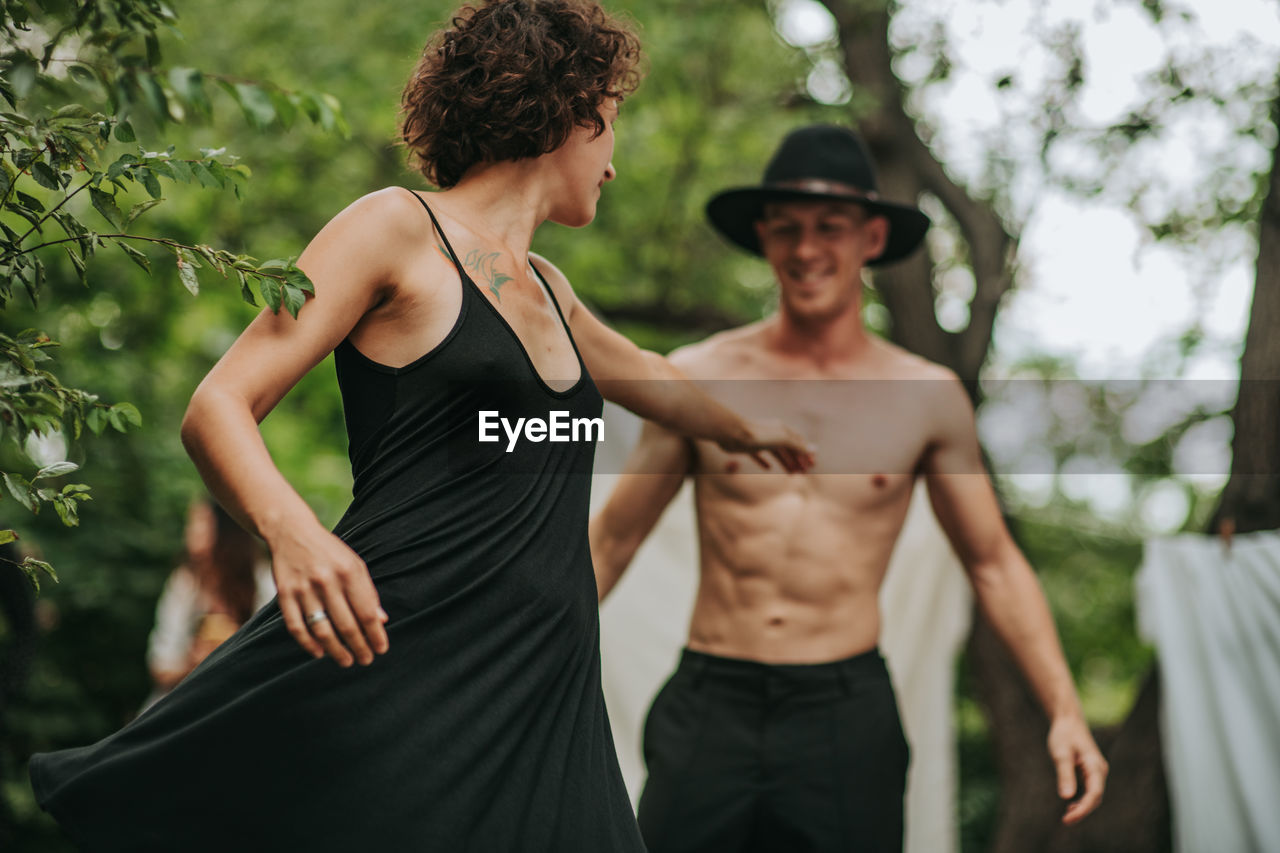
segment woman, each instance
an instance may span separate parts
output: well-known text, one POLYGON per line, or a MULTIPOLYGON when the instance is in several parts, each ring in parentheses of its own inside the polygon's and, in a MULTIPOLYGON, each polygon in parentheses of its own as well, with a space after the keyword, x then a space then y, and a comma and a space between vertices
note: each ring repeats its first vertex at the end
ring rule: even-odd
POLYGON ((120 733, 92 747, 43 757, 31 763, 39 799, 74 837, 99 849, 215 849, 515 851, 639 851, 643 849, 619 773, 600 689, 596 595, 586 533, 592 443, 539 441, 529 432, 511 445, 478 441, 479 413, 494 412, 511 423, 563 411, 575 419, 599 416, 602 393, 648 418, 740 451, 770 451, 790 470, 809 464, 804 444, 786 430, 749 425, 683 382, 633 381, 681 378, 662 358, 642 352, 593 318, 555 267, 528 252, 534 230, 545 219, 576 227, 592 221, 602 185, 615 176, 610 162, 618 101, 635 87, 638 45, 633 35, 587 0, 502 0, 462 10, 427 49, 404 95, 403 137, 438 194, 390 188, 360 199, 332 220, 299 258, 316 291, 297 319, 264 311, 197 388, 183 426, 183 439, 216 497, 271 547, 278 597, 161 702, 120 733), (324 529, 271 463, 256 426, 293 384, 333 350, 345 406, 354 476, 353 503, 332 533, 324 529), (216 819, 206 819, 208 795, 223 802, 216 819))
POLYGON ((184 532, 185 561, 170 574, 156 607, 156 621, 148 642, 147 661, 154 687, 144 709, 169 691, 276 594, 268 560, 264 560, 258 541, 238 524, 220 506, 207 498, 191 503, 184 532))

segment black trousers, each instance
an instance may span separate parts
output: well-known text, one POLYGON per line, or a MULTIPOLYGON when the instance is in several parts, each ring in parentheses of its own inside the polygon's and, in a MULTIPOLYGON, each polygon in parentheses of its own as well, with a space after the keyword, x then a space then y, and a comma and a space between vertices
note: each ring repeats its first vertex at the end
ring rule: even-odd
POLYGON ((909 754, 887 670, 877 649, 846 660, 814 665, 776 665, 712 656, 685 649, 677 670, 657 696, 646 720, 643 747, 649 775, 638 808, 639 827, 651 853, 901 853, 903 832, 903 799, 909 754))

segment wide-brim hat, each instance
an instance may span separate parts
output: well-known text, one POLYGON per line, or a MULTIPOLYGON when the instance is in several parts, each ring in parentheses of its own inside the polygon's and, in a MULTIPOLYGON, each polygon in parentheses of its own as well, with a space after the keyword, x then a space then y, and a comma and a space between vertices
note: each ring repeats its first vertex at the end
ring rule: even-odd
POLYGON ((867 262, 867 266, 879 266, 902 259, 918 248, 930 224, 929 217, 913 206, 884 200, 879 197, 874 162, 860 138, 851 129, 830 125, 815 125, 797 129, 786 136, 765 169, 761 185, 726 190, 715 195, 707 204, 706 213, 713 226, 731 242, 757 255, 763 254, 754 224, 762 218, 765 204, 778 201, 823 199, 852 202, 889 221, 887 245, 881 255, 867 262))

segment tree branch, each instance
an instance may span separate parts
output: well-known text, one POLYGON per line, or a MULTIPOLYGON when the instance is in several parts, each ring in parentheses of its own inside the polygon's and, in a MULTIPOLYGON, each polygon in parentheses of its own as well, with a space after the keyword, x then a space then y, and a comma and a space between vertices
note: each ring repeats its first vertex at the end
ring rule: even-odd
MULTIPOLYGON (((1014 283, 1016 240, 991 205, 974 197, 950 177, 917 132, 914 121, 905 111, 905 89, 894 73, 888 34, 890 15, 885 0, 821 0, 836 20, 847 75, 854 86, 872 95, 876 104, 870 114, 860 117, 859 126, 881 168, 888 197, 917 198, 921 190, 934 194, 955 219, 967 244, 976 287, 967 328, 962 333, 948 333, 937 325, 933 309, 933 287, 931 277, 912 282, 893 272, 876 277, 888 279, 894 289, 916 289, 908 314, 895 314, 895 327, 907 317, 922 325, 914 336, 896 335, 908 347, 913 336, 921 354, 945 364, 964 377, 975 378, 986 357, 999 304, 1014 283), (918 313, 927 305, 930 322, 918 313)), ((913 273, 931 272, 931 266, 916 263, 913 273)))

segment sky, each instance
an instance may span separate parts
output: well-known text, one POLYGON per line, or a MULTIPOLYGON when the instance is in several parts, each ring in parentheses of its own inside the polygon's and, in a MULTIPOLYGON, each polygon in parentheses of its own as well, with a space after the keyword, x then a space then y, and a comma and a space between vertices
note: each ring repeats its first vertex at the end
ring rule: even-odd
MULTIPOLYGON (((1080 377, 1099 380, 1198 379, 1195 394, 1231 402, 1252 294, 1256 244, 1246 229, 1227 230, 1202 252, 1156 243, 1121 198, 1080 198, 1048 184, 1036 162, 1039 137, 1016 110, 1034 103, 1034 94, 1058 61, 1044 46, 1043 34, 1077 26, 1087 80, 1073 118, 1085 127, 1102 128, 1121 120, 1144 99, 1144 76, 1158 69, 1171 49, 1181 56, 1215 54, 1218 59, 1204 66, 1205 81, 1224 87, 1238 81, 1271 81, 1280 65, 1280 5, 1268 0, 1183 0, 1165 5, 1191 14, 1190 23, 1176 16, 1159 32, 1136 0, 902 0, 891 36, 901 44, 928 37, 939 21, 956 62, 946 82, 930 86, 912 105, 936 130, 932 145, 951 173, 970 183, 981 183, 986 148, 997 138, 1020 164, 1006 192, 1022 222, 1019 287, 1003 302, 987 376, 1010 377, 1019 361, 1033 355, 1050 355, 1070 361, 1080 377), (1176 338, 1198 319, 1207 342, 1185 363, 1176 353, 1176 338), (998 98, 991 81, 1011 73, 1017 83, 998 98)), ((1133 168, 1151 184, 1143 203, 1149 212, 1177 202, 1203 202, 1204 187, 1215 185, 1205 165, 1224 156, 1239 166, 1265 168, 1270 153, 1263 144, 1246 145, 1231 137, 1231 121, 1213 110, 1189 110, 1156 139, 1145 143, 1133 168)), ((1127 477, 1082 460, 1078 474, 1058 478, 1062 492, 1089 502, 1097 513, 1117 513, 1140 498, 1140 514, 1152 532, 1176 528, 1186 516, 1187 501, 1178 484, 1167 482, 1138 497, 1127 477)), ((1024 433, 1026 456, 995 461, 1018 473, 1012 485, 1032 504, 1048 500, 1054 479, 1035 458, 1040 437, 1025 416, 1010 420, 1011 409, 987 406, 979 425, 986 445, 1014 446, 999 424, 1017 423, 1024 433)), ((1220 487, 1229 458, 1230 423, 1210 425, 1179 448, 1187 481, 1204 490, 1220 487)), ((834 21, 818 0, 784 0, 779 7, 779 31, 792 45, 816 46, 834 39, 834 21)), ((973 280, 963 271, 945 285, 937 307, 941 323, 956 328, 964 325, 973 280)), ((808 84, 819 100, 838 101, 847 96, 848 84, 835 64, 817 67, 808 84)), ((1136 441, 1160 427, 1152 411, 1176 414, 1176 405, 1138 407, 1123 428, 1136 441)), ((1063 145, 1055 168, 1091 170, 1098 157, 1081 146, 1063 145)), ((901 77, 922 77, 926 60, 906 58, 897 69, 901 77)))
MULTIPOLYGON (((1243 233, 1236 238, 1235 261, 1214 278, 1211 298, 1199 298, 1195 266, 1174 249, 1152 244, 1134 215, 1120 204, 1078 199, 1037 182, 1035 168, 1027 169, 1031 185, 1010 188, 1021 213, 1028 213, 1020 251, 1028 272, 1004 307, 996 337, 998 369, 1031 352, 1072 357, 1082 375, 1095 378, 1173 377, 1145 358, 1159 342, 1181 331, 1199 312, 1208 332, 1230 345, 1206 353, 1191 366, 1192 377, 1230 379, 1238 373, 1237 360, 1251 296, 1255 245, 1243 233)), ((946 164, 954 173, 977 172, 985 137, 1007 130, 989 81, 1013 69, 1030 89, 1054 64, 1032 31, 1073 22, 1081 27, 1087 80, 1080 102, 1084 120, 1100 127, 1120 119, 1142 99, 1142 76, 1158 67, 1168 48, 1135 2, 1082 3, 1071 0, 904 0, 901 16, 907 31, 941 18, 958 61, 947 84, 935 87, 920 106, 936 128, 946 164)), ((1171 39, 1177 50, 1192 32, 1201 48, 1217 46, 1233 51, 1230 71, 1245 79, 1265 79, 1280 63, 1280 7, 1266 0, 1192 0, 1181 4, 1197 18, 1187 35, 1171 39)), ((1224 145, 1225 127, 1206 127, 1191 117, 1159 144, 1159 155, 1169 180, 1189 191, 1203 187, 1205 175, 1197 170, 1196 140, 1209 136, 1224 145)), ((780 30, 792 44, 817 44, 834 37, 834 22, 818 0, 789 0, 781 6, 780 30)), ((848 84, 817 74, 810 81, 817 94, 834 97, 848 84)), ((1265 149, 1238 152, 1265 161, 1265 149)))

